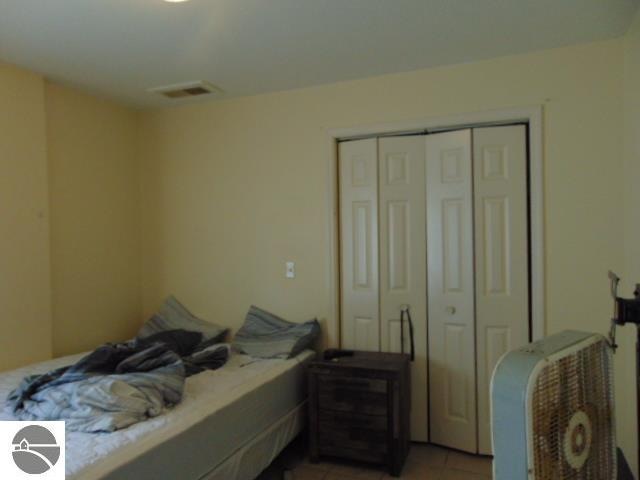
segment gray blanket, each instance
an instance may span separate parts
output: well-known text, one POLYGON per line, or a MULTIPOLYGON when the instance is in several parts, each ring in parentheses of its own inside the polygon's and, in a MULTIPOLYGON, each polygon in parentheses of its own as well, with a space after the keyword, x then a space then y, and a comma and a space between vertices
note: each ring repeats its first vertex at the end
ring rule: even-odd
POLYGON ((181 401, 187 372, 196 373, 206 368, 217 368, 227 361, 228 349, 223 347, 193 356, 182 358, 165 344, 133 342, 103 345, 79 361, 75 365, 54 370, 45 374, 26 377, 17 389, 12 392, 7 399, 7 407, 18 420, 41 421, 65 420, 67 430, 86 432, 111 432, 155 416, 181 401))

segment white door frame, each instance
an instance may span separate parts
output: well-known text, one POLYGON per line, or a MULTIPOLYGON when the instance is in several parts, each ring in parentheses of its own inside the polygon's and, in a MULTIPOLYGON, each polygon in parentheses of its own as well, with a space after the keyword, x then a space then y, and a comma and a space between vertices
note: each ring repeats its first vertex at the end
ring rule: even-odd
POLYGON ((340 295, 339 262, 338 173, 337 166, 338 162, 337 143, 340 139, 399 133, 481 126, 519 122, 527 122, 529 126, 529 179, 530 183, 531 273, 532 336, 534 341, 543 338, 545 334, 545 316, 544 198, 543 175, 543 110, 541 105, 493 110, 445 116, 435 116, 411 121, 387 123, 343 128, 330 128, 325 131, 329 140, 331 153, 328 164, 328 197, 329 205, 327 221, 327 236, 328 248, 326 253, 329 266, 327 281, 330 296, 333 321, 328 324, 326 340, 329 346, 336 347, 340 345, 340 295))

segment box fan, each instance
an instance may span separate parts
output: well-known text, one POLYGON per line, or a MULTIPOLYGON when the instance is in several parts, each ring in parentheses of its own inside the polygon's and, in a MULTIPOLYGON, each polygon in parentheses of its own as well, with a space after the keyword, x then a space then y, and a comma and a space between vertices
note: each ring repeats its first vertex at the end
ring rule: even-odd
POLYGON ((574 331, 565 331, 508 353, 501 359, 494 371, 491 388, 492 434, 494 457, 494 480, 561 480, 580 479, 607 480, 616 478, 616 453, 611 349, 604 336, 574 331))

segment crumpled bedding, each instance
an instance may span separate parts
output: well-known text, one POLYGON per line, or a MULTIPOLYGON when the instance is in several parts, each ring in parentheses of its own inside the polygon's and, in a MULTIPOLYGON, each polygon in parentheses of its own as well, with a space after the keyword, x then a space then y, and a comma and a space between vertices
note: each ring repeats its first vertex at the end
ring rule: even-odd
POLYGON ((67 430, 90 433, 111 432, 159 415, 181 401, 186 377, 204 370, 218 368, 226 363, 229 355, 228 345, 210 347, 205 351, 181 357, 169 343, 133 340, 129 342, 102 345, 73 365, 56 369, 44 374, 25 377, 19 386, 7 398, 6 408, 17 420, 36 421, 65 420, 67 430))

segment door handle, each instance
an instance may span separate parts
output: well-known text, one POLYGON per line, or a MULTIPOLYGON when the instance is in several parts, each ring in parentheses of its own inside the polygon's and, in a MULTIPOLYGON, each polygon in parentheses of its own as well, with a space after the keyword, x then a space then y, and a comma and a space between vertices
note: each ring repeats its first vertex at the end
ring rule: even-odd
POLYGON ((451 314, 449 315, 454 315, 456 312, 456 308, 453 306, 447 306, 445 309, 447 313, 451 314))

